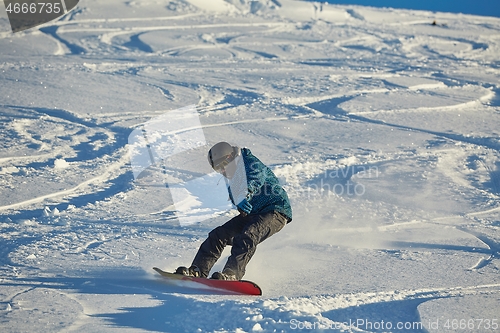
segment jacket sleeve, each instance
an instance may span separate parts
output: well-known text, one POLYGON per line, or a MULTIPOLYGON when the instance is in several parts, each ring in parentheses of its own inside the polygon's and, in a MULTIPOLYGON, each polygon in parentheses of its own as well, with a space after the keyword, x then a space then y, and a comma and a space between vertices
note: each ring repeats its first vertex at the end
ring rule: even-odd
POLYGON ((259 192, 262 187, 265 183, 266 179, 266 166, 258 159, 247 149, 243 147, 243 151, 245 166, 248 188, 247 200, 251 200, 254 194, 259 192))

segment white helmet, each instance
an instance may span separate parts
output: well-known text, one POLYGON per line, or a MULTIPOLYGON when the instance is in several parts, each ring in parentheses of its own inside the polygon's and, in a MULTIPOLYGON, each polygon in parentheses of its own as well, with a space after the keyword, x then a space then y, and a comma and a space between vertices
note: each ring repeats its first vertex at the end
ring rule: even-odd
POLYGON ((219 171, 233 161, 235 157, 239 155, 239 148, 236 146, 232 146, 226 142, 219 142, 212 147, 209 151, 207 157, 209 163, 215 171, 219 171))

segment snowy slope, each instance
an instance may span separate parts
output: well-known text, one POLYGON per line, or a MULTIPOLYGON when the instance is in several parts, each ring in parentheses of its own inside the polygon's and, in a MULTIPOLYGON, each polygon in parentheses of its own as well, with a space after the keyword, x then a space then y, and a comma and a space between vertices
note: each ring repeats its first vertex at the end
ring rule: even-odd
MULTIPOLYGON (((303 331, 361 332, 492 332, 500 330, 500 233, 500 61, 500 19, 485 17, 280 0, 185 0, 157 1, 85 0, 69 15, 38 28, 11 34, 5 12, 0 13, 0 332, 280 332, 303 331), (261 285, 263 297, 212 295, 196 290, 187 291, 164 284, 151 269, 154 265, 169 270, 189 263, 209 231, 235 214, 221 201, 207 211, 199 197, 188 196, 181 206, 183 217, 200 223, 184 224, 176 217, 176 205, 157 165, 136 181, 132 171, 129 135, 167 112, 195 104, 206 142, 185 156, 196 163, 178 162, 174 175, 181 184, 186 174, 209 174, 204 155, 210 145, 222 140, 248 147, 283 180, 293 203, 294 221, 273 238, 261 244, 244 277, 261 285)), ((225 189, 218 177, 209 176, 215 194, 225 189)))

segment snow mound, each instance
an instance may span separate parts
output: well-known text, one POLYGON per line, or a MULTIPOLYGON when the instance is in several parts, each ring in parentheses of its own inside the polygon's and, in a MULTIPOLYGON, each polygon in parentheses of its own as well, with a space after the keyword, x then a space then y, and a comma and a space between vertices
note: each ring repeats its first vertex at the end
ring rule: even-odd
POLYGON ((64 169, 69 167, 71 165, 63 159, 56 159, 54 162, 54 168, 57 169, 64 169))

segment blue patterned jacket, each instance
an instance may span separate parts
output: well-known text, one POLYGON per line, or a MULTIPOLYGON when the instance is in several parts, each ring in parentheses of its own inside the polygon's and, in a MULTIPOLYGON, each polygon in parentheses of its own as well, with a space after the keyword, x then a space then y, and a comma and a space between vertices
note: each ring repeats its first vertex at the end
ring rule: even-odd
POLYGON ((236 176, 231 179, 226 179, 226 183, 231 201, 236 206, 245 197, 252 206, 251 214, 264 213, 272 211, 276 211, 286 216, 289 223, 292 219, 292 211, 287 193, 280 184, 278 179, 273 172, 256 157, 251 152, 248 148, 242 148, 240 157, 244 163, 244 170, 242 165, 237 169, 241 170, 239 176, 237 171, 236 176))

